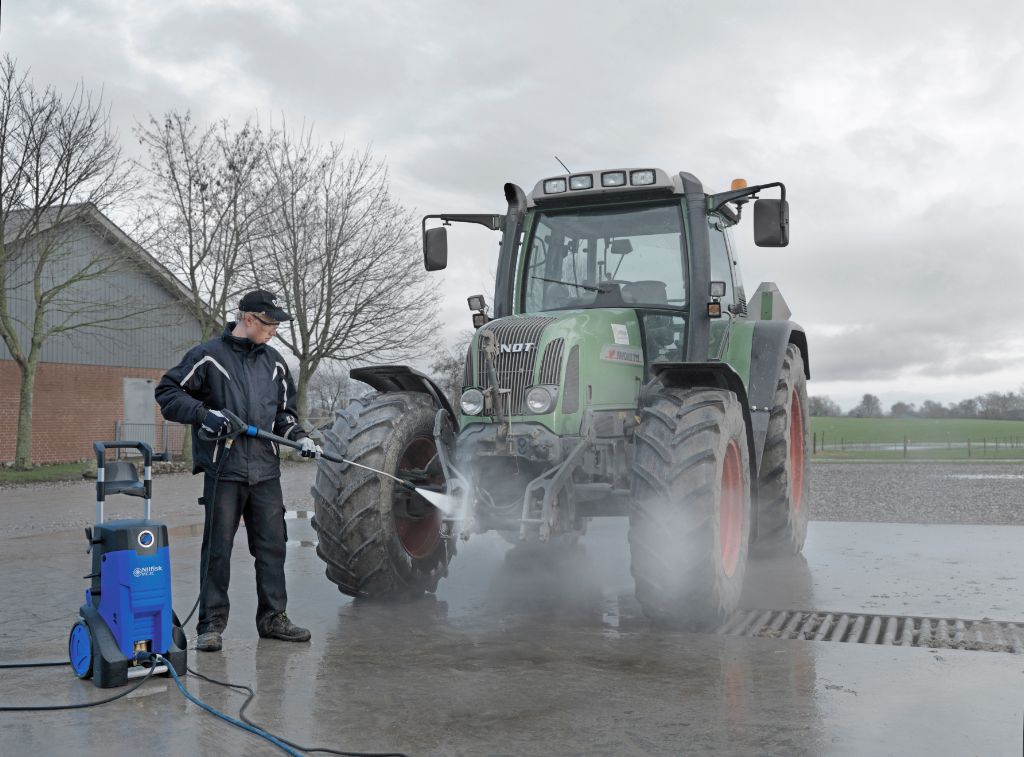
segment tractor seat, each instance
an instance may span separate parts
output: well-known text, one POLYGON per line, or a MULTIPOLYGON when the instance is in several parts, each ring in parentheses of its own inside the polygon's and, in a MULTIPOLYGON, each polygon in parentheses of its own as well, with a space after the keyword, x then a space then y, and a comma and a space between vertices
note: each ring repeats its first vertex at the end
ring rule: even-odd
POLYGON ((137 470, 132 462, 124 460, 107 461, 104 467, 104 490, 106 494, 125 494, 130 496, 145 497, 145 484, 139 479, 137 470))

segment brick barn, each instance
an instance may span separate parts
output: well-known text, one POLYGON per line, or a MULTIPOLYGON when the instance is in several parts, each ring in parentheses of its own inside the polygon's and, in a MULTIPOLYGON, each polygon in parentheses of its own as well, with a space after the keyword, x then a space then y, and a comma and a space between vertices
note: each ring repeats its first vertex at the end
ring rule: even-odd
MULTIPOLYGON (((61 245, 52 265, 54 278, 98 260, 111 262, 97 267, 100 274, 72 284, 47 319, 48 324, 76 323, 92 325, 51 335, 43 344, 36 378, 33 408, 32 463, 64 462, 92 458, 92 441, 128 437, 150 442, 158 452, 166 441, 172 452, 180 451, 183 428, 172 423, 165 427, 152 393, 164 371, 176 363, 189 347, 199 342, 202 334, 188 290, 163 266, 92 205, 64 207, 57 222, 47 222, 45 215, 30 235, 19 228, 18 214, 28 222, 31 211, 11 211, 5 229, 5 246, 8 259, 20 256, 24 263, 8 267, 6 298, 20 344, 28 344, 33 316, 31 261, 43 245, 61 245)), ((0 463, 11 463, 15 457, 21 374, 6 345, 0 340, 0 463)))

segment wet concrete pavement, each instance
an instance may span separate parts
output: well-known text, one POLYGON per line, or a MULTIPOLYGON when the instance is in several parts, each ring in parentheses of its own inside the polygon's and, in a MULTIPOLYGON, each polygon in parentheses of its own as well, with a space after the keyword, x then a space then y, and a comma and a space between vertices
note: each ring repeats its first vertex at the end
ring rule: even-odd
MULTIPOLYGON (((1024 701, 1024 655, 725 637, 674 632, 650 626, 632 597, 624 522, 595 520, 580 549, 562 556, 508 545, 492 533, 464 543, 436 597, 400 606, 352 602, 325 580, 307 519, 289 520, 289 614, 314 632, 310 645, 259 640, 254 627, 255 594, 251 560, 240 532, 233 561, 232 614, 222 653, 192 656, 189 663, 205 674, 255 686, 258 693, 248 715, 266 727, 304 745, 368 751, 398 750, 410 754, 939 754, 1020 755, 1024 701)), ((804 558, 750 562, 745 607, 860 611, 1024 621, 1019 565, 1024 564, 1024 527, 812 522, 804 558)), ((0 754, 276 754, 277 749, 212 717, 186 701, 167 678, 149 682, 123 701, 86 711, 0 715, 0 754)), ((60 658, 84 588, 88 562, 80 529, 0 537, 0 660, 60 658)), ((200 525, 185 504, 194 494, 176 491, 161 512, 159 490, 154 510, 170 523, 176 606, 183 615, 195 600, 200 525)), ((108 695, 62 669, 0 671, 0 703, 82 702, 108 695)), ((233 715, 244 698, 189 676, 190 691, 233 715)), ((87 485, 79 500, 91 518, 87 485)), ((289 486, 301 486, 301 474, 290 473, 289 486)))

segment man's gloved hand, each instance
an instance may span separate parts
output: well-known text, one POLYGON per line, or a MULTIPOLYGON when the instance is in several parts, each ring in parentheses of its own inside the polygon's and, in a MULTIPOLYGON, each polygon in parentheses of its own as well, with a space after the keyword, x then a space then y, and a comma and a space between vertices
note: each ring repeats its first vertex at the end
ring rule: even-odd
POLYGON ((229 422, 226 416, 218 410, 209 410, 206 415, 202 423, 202 428, 212 435, 217 436, 223 433, 227 428, 229 422))
POLYGON ((314 442, 311 438, 307 436, 300 441, 301 446, 300 453, 302 457, 314 459, 321 457, 323 451, 321 447, 314 442))

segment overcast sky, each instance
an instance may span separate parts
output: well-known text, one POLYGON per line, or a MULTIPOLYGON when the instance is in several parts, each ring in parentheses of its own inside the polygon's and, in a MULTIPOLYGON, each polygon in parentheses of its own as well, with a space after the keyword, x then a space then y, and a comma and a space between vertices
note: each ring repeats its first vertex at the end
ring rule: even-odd
MULTIPOLYGON (((712 189, 725 189, 733 177, 787 183, 792 243, 785 249, 754 248, 749 220, 735 232, 748 293, 762 280, 776 281, 809 338, 814 394, 827 394, 849 410, 864 392, 878 393, 887 409, 894 400, 953 399, 1024 386, 1023 215, 1017 206, 1024 197, 1024 3, 832 3, 742 2, 392 2, 251 0, 174 2, 3 0, 0 47, 32 70, 35 81, 69 91, 80 80, 104 93, 126 144, 136 119, 189 107, 198 119, 268 117, 313 122, 321 138, 366 146, 388 162, 396 196, 418 212, 505 212, 502 184, 512 180, 529 191, 538 179, 560 172, 554 154, 575 170, 632 165, 691 171, 712 189)), ((485 230, 458 225, 450 231, 450 269, 438 277, 448 335, 470 326, 465 296, 491 290, 498 238, 485 230)))

